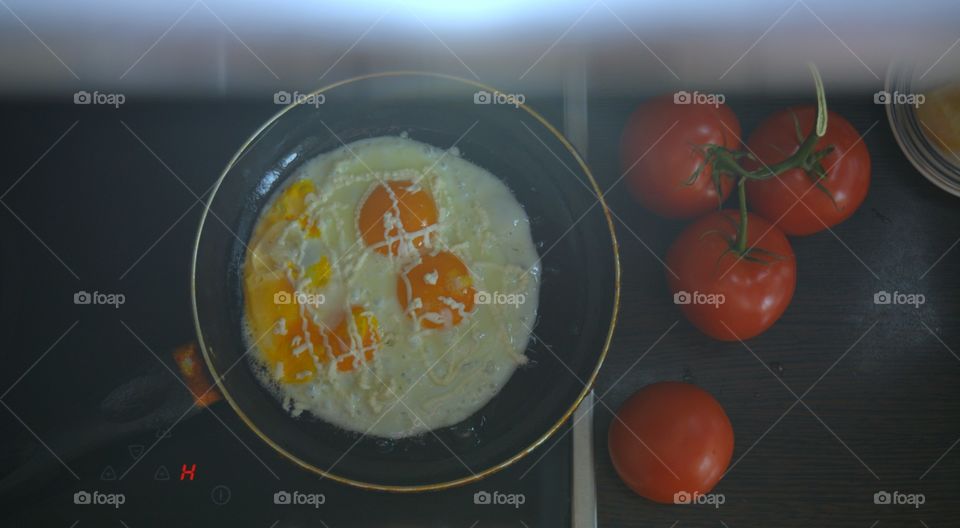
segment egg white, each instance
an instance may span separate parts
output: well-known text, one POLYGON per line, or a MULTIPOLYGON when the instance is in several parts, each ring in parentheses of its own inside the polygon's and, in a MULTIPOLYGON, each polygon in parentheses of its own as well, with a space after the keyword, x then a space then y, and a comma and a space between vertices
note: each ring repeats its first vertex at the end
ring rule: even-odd
POLYGON ((403 137, 389 136, 358 141, 310 160, 292 177, 289 185, 307 178, 316 190, 305 198, 306 213, 319 230, 319 237, 307 237, 296 221, 257 226, 244 272, 250 274, 285 273, 301 291, 323 296, 323 302, 303 305, 302 311, 320 327, 332 328, 352 306, 362 306, 376 317, 382 341, 371 362, 362 361, 354 372, 338 372, 333 361, 321 365, 316 375, 304 383, 282 383, 276 366, 271 367, 265 349, 269 344, 255 324, 248 324, 247 337, 255 370, 294 416, 306 413, 351 431, 386 437, 399 438, 458 423, 485 405, 506 383, 517 367, 527 361, 524 353, 536 316, 540 270, 527 216, 507 187, 492 174, 459 156, 455 149, 447 151, 403 137), (475 289, 500 299, 524 300, 514 304, 478 304, 458 325, 440 330, 420 329, 397 300, 397 278, 416 255, 383 256, 365 245, 357 226, 357 210, 374 184, 392 180, 418 181, 432 193, 440 215, 430 250, 452 251, 468 266, 475 289), (303 279, 304 270, 324 256, 333 265, 328 283, 318 288, 303 279))

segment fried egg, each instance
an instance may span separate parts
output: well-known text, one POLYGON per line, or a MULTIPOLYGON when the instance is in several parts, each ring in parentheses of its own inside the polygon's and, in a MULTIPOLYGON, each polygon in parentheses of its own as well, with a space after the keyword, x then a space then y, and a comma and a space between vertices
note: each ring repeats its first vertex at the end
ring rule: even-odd
POLYGON ((243 269, 245 329, 252 369, 292 416, 309 415, 348 430, 388 438, 407 437, 460 422, 476 412, 500 391, 519 365, 526 363, 525 351, 537 313, 540 265, 525 211, 499 178, 461 157, 455 149, 445 150, 400 136, 387 136, 358 141, 317 157, 304 164, 273 197, 254 225, 243 269))

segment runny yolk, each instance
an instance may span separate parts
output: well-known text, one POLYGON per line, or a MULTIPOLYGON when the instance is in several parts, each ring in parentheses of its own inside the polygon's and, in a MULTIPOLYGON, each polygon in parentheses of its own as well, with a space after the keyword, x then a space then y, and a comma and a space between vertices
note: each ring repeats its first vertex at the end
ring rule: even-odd
POLYGON ((326 256, 322 256, 318 261, 307 268, 305 276, 310 279, 310 285, 314 288, 321 288, 327 284, 332 276, 332 267, 329 260, 326 256))
POLYGON ((299 225, 301 229, 305 233, 307 238, 320 238, 321 233, 318 227, 315 222, 310 219, 306 214, 302 214, 297 220, 299 225))
POLYGON ((276 202, 275 210, 284 220, 291 221, 298 218, 304 211, 306 207, 306 196, 315 192, 315 187, 312 181, 304 179, 296 182, 286 189, 276 202))
POLYGON ((343 372, 353 371, 357 368, 356 357, 351 351, 357 351, 366 363, 373 360, 373 354, 380 344, 381 338, 377 319, 371 313, 367 312, 360 306, 352 306, 350 318, 345 317, 337 327, 326 335, 326 339, 333 354, 337 361, 337 370, 343 372), (353 328, 351 328, 349 323, 352 318, 353 328))
POLYGON ((358 228, 366 245, 374 248, 378 253, 397 255, 401 253, 401 243, 405 249, 418 249, 427 244, 432 233, 427 229, 437 223, 438 213, 434 199, 428 190, 407 180, 376 183, 361 206, 358 216, 358 228))
POLYGON ((397 293, 399 302, 409 316, 418 321, 423 328, 438 329, 457 325, 463 320, 464 316, 473 311, 476 294, 468 268, 457 256, 449 252, 441 251, 433 254, 424 254, 419 263, 405 271, 397 280, 397 293))
POLYGON ((280 382, 293 384, 306 382, 312 380, 316 372, 314 358, 321 363, 329 361, 328 355, 323 347, 320 330, 315 325, 308 321, 305 329, 293 289, 285 278, 252 279, 247 278, 247 297, 248 311, 251 325, 255 333, 254 338, 265 353, 272 374, 277 375, 280 382), (311 353, 308 342, 313 344, 311 353))
MULTIPOLYGON (((247 310, 258 344, 264 352, 272 374, 283 384, 297 384, 309 382, 316 377, 318 365, 328 364, 331 359, 335 360, 339 372, 353 372, 359 365, 356 359, 361 357, 364 362, 372 361, 381 341, 380 327, 375 316, 360 306, 351 306, 350 314, 345 314, 338 325, 332 329, 314 323, 307 314, 303 314, 294 289, 285 278, 255 278, 247 277, 247 310)), ((312 283, 329 277, 329 265, 324 258, 306 271, 312 283)))
MULTIPOLYGON (((245 302, 250 323, 258 345, 263 351, 272 374, 280 383, 299 384, 315 380, 319 367, 334 361, 338 372, 352 372, 364 363, 372 361, 381 341, 380 329, 376 317, 361 306, 352 305, 333 329, 314 323, 305 308, 299 305, 299 297, 291 282, 308 279, 307 288, 318 291, 334 279, 333 266, 328 256, 321 256, 316 262, 302 269, 290 261, 286 262, 284 273, 253 274, 250 270, 252 264, 248 261, 245 279, 245 302)), ((307 213, 307 196, 317 191, 312 181, 305 179, 296 182, 286 188, 269 211, 259 232, 278 223, 297 222, 307 238, 320 238, 320 229, 307 213)), ((387 196, 394 196, 405 202, 409 200, 412 208, 435 223, 437 215, 431 195, 422 190, 395 181, 388 194, 386 187, 380 190, 387 196)), ((401 227, 415 229, 413 223, 403 223, 401 227)))

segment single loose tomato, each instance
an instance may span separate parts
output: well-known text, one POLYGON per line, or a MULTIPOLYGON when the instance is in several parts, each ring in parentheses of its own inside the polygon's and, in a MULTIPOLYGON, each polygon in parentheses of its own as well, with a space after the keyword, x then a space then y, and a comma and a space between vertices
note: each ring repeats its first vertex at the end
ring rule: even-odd
POLYGON ((759 216, 748 213, 746 248, 754 248, 741 257, 731 248, 737 232, 739 217, 738 211, 726 210, 713 213, 699 220, 685 229, 669 249, 666 257, 668 283, 676 302, 688 320, 706 334, 716 339, 727 341, 752 338, 769 328, 784 313, 792 298, 796 284, 796 264, 794 254, 788 240, 780 230, 759 216))
POLYGON ((720 177, 720 193, 714 182, 711 166, 704 167, 695 180, 690 182, 691 177, 704 163, 704 154, 698 147, 711 144, 731 149, 739 148, 740 123, 726 104, 699 104, 689 101, 687 105, 676 101, 673 95, 654 98, 641 104, 629 118, 621 139, 621 162, 628 188, 634 198, 646 208, 661 216, 669 218, 691 218, 715 210, 730 193, 732 182, 726 174, 720 177))
POLYGON ((619 409, 609 428, 608 449, 615 469, 623 481, 634 491, 645 498, 662 503, 673 503, 680 492, 691 495, 707 493, 717 484, 728 466, 733 452, 734 436, 730 421, 722 407, 712 395, 697 386, 679 382, 659 382, 645 387, 633 394, 619 409))
MULTIPOLYGON (((828 112, 826 134, 817 141, 815 151, 833 149, 818 162, 825 177, 819 180, 817 167, 791 169, 769 180, 749 181, 747 187, 748 203, 753 211, 773 222, 788 235, 808 235, 836 225, 851 216, 864 200, 868 191, 871 175, 871 160, 867 149, 856 129, 839 114, 828 112)), ((799 146, 815 126, 817 111, 815 105, 785 109, 765 119, 751 135, 748 141, 748 148, 762 163, 747 159, 743 164, 750 170, 782 161, 798 150, 799 146)))

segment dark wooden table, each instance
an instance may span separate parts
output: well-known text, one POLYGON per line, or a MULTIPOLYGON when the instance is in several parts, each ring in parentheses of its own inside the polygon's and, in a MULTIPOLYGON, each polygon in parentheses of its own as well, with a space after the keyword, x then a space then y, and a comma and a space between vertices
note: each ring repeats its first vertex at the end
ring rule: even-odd
MULTIPOLYGON (((873 162, 873 181, 866 201, 853 217, 830 231, 791 240, 798 262, 798 288, 789 309, 771 330, 743 344, 712 341, 684 320, 667 290, 660 260, 685 223, 661 220, 634 204, 626 194, 617 160, 619 133, 637 100, 595 99, 590 104, 590 163, 608 196, 621 246, 623 273, 621 314, 614 342, 596 387, 601 398, 595 428, 600 526, 725 526, 818 526, 870 528, 874 526, 956 526, 960 515, 960 397, 960 277, 959 272, 960 200, 937 189, 914 169, 895 144, 882 106, 874 105, 870 95, 830 98, 831 108, 843 114, 863 134, 873 162), (736 433, 732 468, 715 490, 726 498, 722 507, 658 505, 634 495, 616 476, 606 452, 606 433, 614 410, 639 387, 661 380, 689 380, 714 394, 727 411, 736 433), (919 307, 874 304, 875 292, 923 293, 927 302, 919 307), (875 492, 923 493, 926 502, 920 507, 874 504, 875 492)), ((739 96, 728 99, 747 133, 766 115, 788 104, 805 103, 810 99, 761 99, 739 96)))

